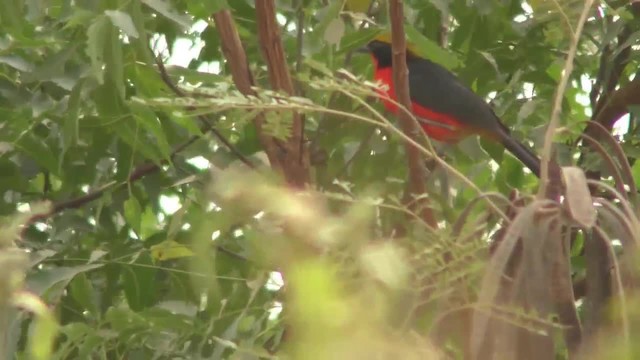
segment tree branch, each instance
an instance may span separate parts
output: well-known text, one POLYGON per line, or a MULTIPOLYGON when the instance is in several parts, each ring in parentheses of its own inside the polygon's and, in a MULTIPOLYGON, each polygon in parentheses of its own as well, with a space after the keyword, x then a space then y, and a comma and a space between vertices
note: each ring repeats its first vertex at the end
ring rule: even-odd
MULTIPOLYGON (((590 95, 593 113, 592 122, 585 127, 583 134, 597 140, 602 139, 603 133, 596 128, 596 123, 611 131, 615 122, 627 113, 630 105, 640 105, 640 73, 636 73, 635 79, 615 91, 614 90, 618 84, 630 57, 631 50, 630 46, 620 49, 612 61, 610 74, 605 73, 608 66, 607 61, 612 52, 611 45, 606 45, 600 58, 600 66, 597 78, 590 95)), ((631 27, 627 23, 617 38, 617 46, 622 46, 628 40, 632 33, 631 27)), ((629 5, 631 11, 636 19, 640 16, 640 2, 634 2, 629 5)), ((600 172, 588 172, 589 178, 596 179, 600 178, 600 172)))
MULTIPOLYGON (((636 74, 634 79, 613 93, 603 107, 594 118, 594 121, 604 126, 608 129, 611 130, 616 121, 624 115, 628 113, 628 107, 631 105, 640 105, 640 74, 636 74)), ((585 131, 587 133, 592 131, 588 125, 585 131)))
MULTIPOLYGON (((609 97, 619 82, 620 77, 623 73, 625 68, 628 63, 631 52, 631 46, 628 45, 621 49, 618 49, 618 54, 614 57, 610 67, 607 61, 612 52, 610 44, 608 44, 604 47, 600 62, 600 67, 597 80, 592 91, 599 91, 592 95, 592 108, 594 117, 598 115, 607 104, 609 97), (602 90, 602 83, 606 81, 606 86, 602 90), (610 68, 610 71, 607 75, 606 68, 610 68), (598 102, 594 102, 595 98, 598 102)), ((616 38, 618 47, 626 43, 634 31, 629 24, 626 24, 616 38)), ((640 2, 634 2, 630 4, 630 10, 636 19, 640 15, 640 2)))
MULTIPOLYGON (((294 89, 280 35, 279 25, 277 24, 275 4, 273 0, 258 0, 255 5, 258 28, 258 34, 261 51, 267 64, 271 87, 276 91, 282 91, 290 95, 295 95, 294 89)), ((309 164, 308 153, 304 144, 304 119, 299 113, 293 112, 291 136, 285 145, 286 151, 283 169, 290 184, 301 187, 310 181, 308 170, 309 164)))
MULTIPOLYGON (((406 43, 403 25, 404 20, 403 9, 403 4, 401 0, 389 0, 389 11, 391 20, 392 44, 392 50, 393 78, 395 91, 398 102, 407 109, 411 109, 410 91, 408 81, 408 70, 406 62, 406 43)), ((408 198, 413 205, 413 210, 419 211, 419 215, 425 222, 433 227, 436 227, 436 222, 427 200, 424 196, 420 201, 411 201, 411 197, 415 197, 420 196, 426 193, 426 176, 423 164, 423 158, 418 148, 409 143, 405 142, 405 150, 408 164, 409 180, 407 191, 408 198)), ((405 134, 413 140, 418 141, 421 130, 415 120, 404 111, 398 111, 398 117, 401 128, 405 134)))
MULTIPOLYGON (((254 84, 253 76, 250 70, 245 52, 231 14, 227 9, 213 14, 213 18, 221 38, 222 49, 231 71, 232 77, 236 86, 241 93, 247 96, 257 96, 253 88, 254 84)), ((275 139, 263 132, 263 125, 266 120, 264 115, 261 111, 254 120, 260 142, 267 155, 272 168, 277 172, 282 173, 289 184, 301 187, 308 181, 307 162, 290 161, 290 150, 295 149, 292 145, 284 148, 284 153, 280 149, 275 139)), ((299 122, 294 128, 292 138, 301 141, 299 122)), ((258 0, 255 8, 261 7, 264 0, 258 0)), ((292 90, 292 85, 289 77, 288 89, 292 90)), ((274 86, 275 91, 283 88, 274 86)), ((275 11, 273 13, 275 27, 275 11)), ((259 24, 262 23, 258 14, 259 24)), ((280 56, 284 59, 283 52, 280 56)), ((294 151, 295 155, 299 151, 294 151)), ((292 144, 291 140, 288 144, 292 144)))
MULTIPOLYGON (((62 201, 54 202, 49 213, 36 215, 30 219, 30 222, 41 221, 51 217, 63 211, 70 209, 76 209, 100 198, 109 190, 115 190, 128 184, 139 180, 146 176, 156 172, 161 169, 160 165, 150 162, 146 162, 133 170, 129 175, 126 182, 118 184, 114 181, 105 184, 99 188, 88 193, 82 196, 62 201)), ((197 136, 193 136, 189 140, 175 148, 171 154, 171 158, 201 138, 197 136)))

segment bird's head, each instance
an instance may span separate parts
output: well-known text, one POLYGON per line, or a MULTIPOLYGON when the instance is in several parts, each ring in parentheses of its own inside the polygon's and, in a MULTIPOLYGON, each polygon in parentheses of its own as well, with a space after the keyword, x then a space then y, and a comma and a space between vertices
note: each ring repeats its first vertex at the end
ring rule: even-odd
MULTIPOLYGON (((378 67, 388 67, 392 66, 392 56, 393 58, 392 48, 389 36, 379 36, 367 44, 366 46, 359 49, 358 52, 368 53, 373 56, 376 62, 378 67)), ((407 59, 418 57, 415 52, 414 48, 411 44, 407 44, 407 59)))

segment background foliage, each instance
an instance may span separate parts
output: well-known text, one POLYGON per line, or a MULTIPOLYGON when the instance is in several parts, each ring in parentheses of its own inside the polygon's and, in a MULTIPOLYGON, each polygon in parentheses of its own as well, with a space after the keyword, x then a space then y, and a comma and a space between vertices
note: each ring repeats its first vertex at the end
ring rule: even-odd
POLYGON ((427 191, 439 228, 429 228, 407 208, 404 195, 407 172, 402 136, 373 112, 383 109, 374 99, 370 59, 353 51, 390 27, 386 1, 277 0, 277 22, 297 98, 273 91, 260 45, 255 3, 268 0, 75 0, 0 1, 0 214, 3 218, 0 236, 0 309, 2 358, 121 358, 136 359, 220 358, 251 359, 290 356, 297 358, 493 358, 565 358, 584 351, 598 359, 600 351, 633 359, 637 348, 634 253, 638 235, 636 187, 640 177, 637 128, 639 8, 624 1, 599 2, 591 8, 581 35, 575 32, 586 1, 404 0, 405 30, 416 51, 449 68, 489 102, 517 137, 529 142, 540 154, 561 76, 569 76, 555 139, 555 155, 561 165, 579 164, 593 181, 588 192, 581 172, 565 174, 566 202, 532 200, 540 182, 499 146, 474 137, 439 150, 467 181, 439 166, 431 166, 427 191), (261 135, 285 141, 292 135, 292 109, 303 115, 308 190, 300 194, 269 170, 261 135), (210 15, 228 9, 232 15, 258 92, 250 101, 236 90, 230 71, 235 59, 225 59, 219 30, 210 15), (588 130, 605 148, 591 153, 580 138, 590 118, 616 134, 615 139, 588 130), (562 72, 573 37, 579 37, 572 73, 562 72), (253 119, 265 110, 265 125, 257 131, 253 119), (512 220, 503 219, 485 199, 489 199, 512 220))

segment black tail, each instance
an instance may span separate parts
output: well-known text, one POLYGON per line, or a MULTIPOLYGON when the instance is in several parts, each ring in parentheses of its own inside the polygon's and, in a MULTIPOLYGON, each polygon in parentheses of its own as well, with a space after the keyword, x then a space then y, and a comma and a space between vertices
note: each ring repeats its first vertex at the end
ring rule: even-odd
POLYGON ((515 139, 509 134, 508 130, 503 131, 505 132, 500 132, 499 136, 501 142, 505 147, 509 151, 526 166, 539 178, 540 176, 540 160, 537 155, 533 153, 530 149, 523 144, 519 142, 515 139))

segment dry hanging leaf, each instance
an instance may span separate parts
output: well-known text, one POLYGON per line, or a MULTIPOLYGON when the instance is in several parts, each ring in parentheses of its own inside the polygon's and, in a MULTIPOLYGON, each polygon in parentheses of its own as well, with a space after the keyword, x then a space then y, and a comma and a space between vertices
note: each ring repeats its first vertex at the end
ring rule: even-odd
POLYGON ((585 228, 590 228, 595 225, 597 215, 589 189, 588 190, 587 180, 583 170, 577 167, 562 167, 562 173, 566 188, 566 205, 572 219, 585 228))

